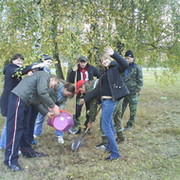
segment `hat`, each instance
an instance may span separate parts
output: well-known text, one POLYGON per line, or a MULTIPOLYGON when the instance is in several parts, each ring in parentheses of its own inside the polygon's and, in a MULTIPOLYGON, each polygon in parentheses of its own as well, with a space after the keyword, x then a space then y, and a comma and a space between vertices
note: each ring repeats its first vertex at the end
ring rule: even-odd
POLYGON ((128 50, 127 52, 126 50, 125 57, 129 57, 134 58, 134 55, 132 51, 130 50, 128 50))
POLYGON ((78 61, 87 61, 87 58, 84 56, 80 56, 82 57, 79 57, 78 61))
POLYGON ((50 60, 54 60, 48 55, 45 54, 41 55, 40 61, 50 60))
POLYGON ((86 81, 84 80, 79 80, 76 84, 76 90, 75 94, 78 94, 79 92, 79 90, 84 83, 85 85, 86 81))

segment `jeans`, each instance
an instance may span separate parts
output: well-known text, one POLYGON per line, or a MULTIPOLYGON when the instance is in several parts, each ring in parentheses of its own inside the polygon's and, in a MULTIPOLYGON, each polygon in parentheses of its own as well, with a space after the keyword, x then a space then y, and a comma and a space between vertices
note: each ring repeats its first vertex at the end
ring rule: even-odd
POLYGON ((117 102, 118 101, 113 101, 110 99, 105 99, 107 100, 102 100, 102 106, 101 127, 103 132, 106 136, 108 141, 107 147, 106 149, 111 152, 110 157, 111 158, 120 158, 120 154, 116 143, 114 127, 113 122, 113 113, 115 109, 117 102))
POLYGON ((7 126, 7 119, 5 116, 5 123, 1 134, 0 143, 0 148, 5 149, 6 147, 6 140, 7 126))
MULTIPOLYGON (((45 116, 40 113, 38 113, 35 123, 34 131, 34 135, 36 136, 40 136, 42 133, 43 127, 43 123, 45 119, 45 116)), ((55 132, 56 136, 64 136, 64 133, 62 131, 56 130, 55 132)))

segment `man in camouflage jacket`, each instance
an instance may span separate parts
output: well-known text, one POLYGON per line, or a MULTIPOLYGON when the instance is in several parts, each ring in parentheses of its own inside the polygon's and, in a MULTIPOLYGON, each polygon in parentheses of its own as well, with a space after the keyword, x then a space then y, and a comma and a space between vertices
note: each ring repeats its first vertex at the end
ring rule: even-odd
POLYGON ((130 50, 128 50, 125 54, 125 58, 129 64, 128 70, 127 68, 124 74, 123 73, 124 81, 125 83, 130 92, 123 100, 121 118, 122 118, 125 111, 127 107, 127 105, 129 105, 130 111, 130 117, 127 123, 126 129, 129 129, 134 125, 135 121, 136 113, 137 109, 138 99, 141 89, 143 85, 143 79, 142 70, 141 66, 140 66, 134 62, 134 55, 132 51, 130 50))

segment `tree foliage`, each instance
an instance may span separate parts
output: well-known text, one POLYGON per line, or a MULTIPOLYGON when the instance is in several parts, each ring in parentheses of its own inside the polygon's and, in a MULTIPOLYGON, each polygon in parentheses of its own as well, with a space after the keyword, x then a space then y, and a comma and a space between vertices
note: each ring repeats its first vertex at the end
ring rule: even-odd
POLYGON ((91 64, 98 65, 98 60, 104 46, 109 45, 123 55, 126 50, 130 49, 134 51, 137 61, 144 66, 161 66, 170 68, 173 71, 178 72, 180 65, 178 61, 179 53, 179 29, 180 25, 179 18, 179 2, 175 0, 95 0, 8 0, 1 0, 0 13, 1 18, 0 29, 0 49, 1 69, 5 60, 9 59, 15 53, 22 53, 25 57, 27 63, 31 63, 37 60, 40 54, 44 53, 49 54, 56 60, 56 65, 57 73, 60 78, 64 78, 63 68, 65 63, 71 68, 79 56, 84 55, 88 57, 91 64))

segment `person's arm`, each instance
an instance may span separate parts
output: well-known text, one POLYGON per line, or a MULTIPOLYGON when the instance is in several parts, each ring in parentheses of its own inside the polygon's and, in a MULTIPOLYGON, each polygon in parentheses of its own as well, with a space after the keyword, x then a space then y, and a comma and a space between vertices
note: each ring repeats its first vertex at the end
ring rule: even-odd
POLYGON ((93 100, 94 98, 98 98, 98 96, 99 89, 97 86, 96 88, 89 92, 83 97, 84 101, 90 103, 92 99, 93 100))
POLYGON ((143 85, 143 75, 141 66, 138 65, 137 68, 137 81, 136 79, 137 85, 137 90, 136 88, 138 94, 140 92, 143 85))
POLYGON ((32 65, 24 66, 16 68, 10 73, 12 73, 12 77, 18 78, 22 78, 22 76, 28 73, 28 72, 34 70, 32 69, 41 68, 44 66, 43 63, 38 63, 40 64, 32 65))
POLYGON ((74 82, 78 80, 74 78, 77 78, 78 68, 78 63, 76 64, 75 65, 72 70, 69 74, 67 80, 67 81, 71 83, 76 83, 74 82))
POLYGON ((43 104, 44 104, 48 107, 50 108, 54 108, 55 107, 55 103, 51 97, 50 96, 48 91, 49 87, 49 81, 50 77, 48 73, 43 71, 42 70, 41 74, 39 74, 37 85, 37 93, 41 100, 43 104))
POLYGON ((49 118, 53 118, 55 116, 54 112, 49 111, 45 108, 43 104, 40 104, 36 106, 37 111, 41 113, 43 115, 48 117, 49 118))
POLYGON ((125 71, 128 67, 129 65, 127 61, 121 56, 110 47, 105 47, 104 49, 106 53, 112 57, 112 58, 118 62, 119 66, 119 72, 121 73, 125 71))

